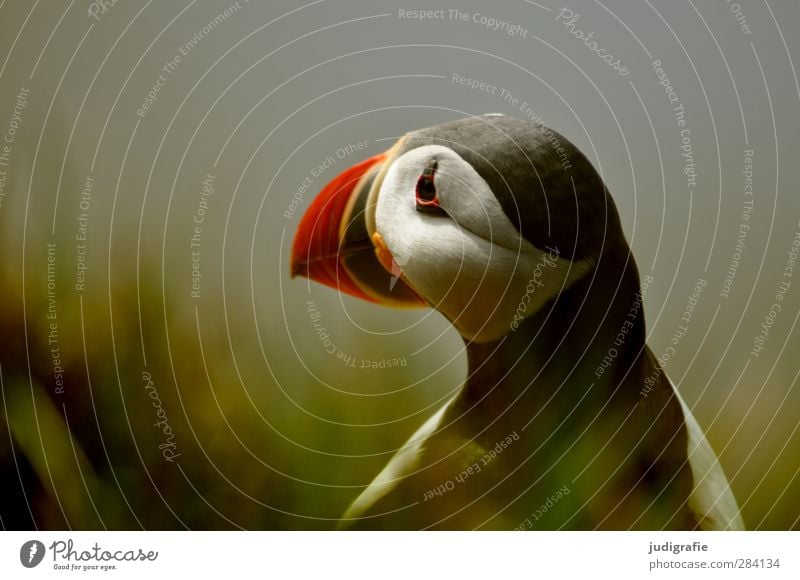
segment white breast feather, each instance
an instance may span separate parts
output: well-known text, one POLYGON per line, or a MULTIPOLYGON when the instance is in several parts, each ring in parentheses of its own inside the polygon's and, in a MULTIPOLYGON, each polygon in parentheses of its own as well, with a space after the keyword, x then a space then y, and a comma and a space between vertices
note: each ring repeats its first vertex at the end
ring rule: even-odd
POLYGON ((719 461, 700 427, 674 385, 671 385, 682 407, 688 436, 687 453, 695 485, 689 500, 689 506, 698 516, 702 530, 744 530, 744 524, 740 514, 738 505, 719 461))
POLYGON ((455 397, 453 397, 422 425, 398 451, 386 466, 373 481, 354 501, 343 515, 342 520, 356 519, 362 516, 377 502, 393 489, 406 476, 414 472, 418 465, 419 456, 423 442, 439 428, 443 415, 455 397))

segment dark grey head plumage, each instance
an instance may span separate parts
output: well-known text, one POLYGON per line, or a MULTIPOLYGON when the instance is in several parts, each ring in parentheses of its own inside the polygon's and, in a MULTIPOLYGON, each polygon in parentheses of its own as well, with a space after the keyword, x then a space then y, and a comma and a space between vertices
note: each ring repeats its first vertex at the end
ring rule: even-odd
POLYGON ((600 176, 586 157, 565 137, 541 124, 502 115, 483 115, 466 118, 411 132, 403 140, 401 153, 423 146, 435 144, 450 148, 471 164, 491 188, 509 219, 525 239, 542 250, 546 246, 558 248, 561 255, 576 260, 597 256, 604 237, 623 238, 616 208, 600 176))

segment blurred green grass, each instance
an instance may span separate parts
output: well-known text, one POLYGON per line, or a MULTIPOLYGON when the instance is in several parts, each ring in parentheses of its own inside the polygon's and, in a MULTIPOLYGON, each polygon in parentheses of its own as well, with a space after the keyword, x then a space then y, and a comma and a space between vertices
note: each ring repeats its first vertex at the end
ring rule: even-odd
MULTIPOLYGON (((367 453, 372 449, 392 449, 402 442, 425 415, 392 425, 390 429, 353 428, 317 420, 287 401, 285 388, 298 402, 342 423, 365 423, 356 406, 349 410, 342 403, 348 396, 324 392, 309 404, 303 393, 319 392, 317 383, 308 373, 298 372, 296 382, 278 387, 271 378, 255 344, 236 353, 236 365, 219 316, 196 318, 177 296, 162 297, 158 271, 143 272, 139 289, 132 269, 117 275, 109 289, 100 263, 92 264, 93 288, 81 295, 74 293, 69 269, 59 266, 56 276, 56 305, 60 355, 64 379, 63 394, 57 391, 50 352, 46 270, 42 267, 30 268, 26 277, 24 310, 21 280, 7 260, 2 281, 3 308, 0 317, 3 405, 0 450, 6 493, 0 512, 4 528, 146 529, 330 529, 351 500, 389 458, 386 454, 350 459, 339 455, 367 453), (166 440, 141 373, 149 372, 175 438, 178 461, 166 461, 159 448, 166 440)), ((30 252, 30 263, 45 264, 47 254, 41 243, 30 252)), ((399 385, 409 380, 403 368, 383 379, 399 385)), ((70 249, 69 238, 56 243, 57 247, 70 249)))

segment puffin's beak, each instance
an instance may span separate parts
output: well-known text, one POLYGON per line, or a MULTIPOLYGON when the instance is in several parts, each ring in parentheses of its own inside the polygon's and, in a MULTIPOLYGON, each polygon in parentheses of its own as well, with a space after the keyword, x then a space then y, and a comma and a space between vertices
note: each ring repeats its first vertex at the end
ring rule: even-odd
POLYGON ((400 307, 427 306, 426 302, 401 279, 399 270, 378 233, 369 231, 367 216, 370 211, 374 211, 374 204, 383 176, 383 168, 390 154, 384 153, 361 162, 347 169, 327 184, 313 201, 303 216, 296 232, 292 248, 290 263, 292 277, 300 275, 348 294, 368 301, 400 307))

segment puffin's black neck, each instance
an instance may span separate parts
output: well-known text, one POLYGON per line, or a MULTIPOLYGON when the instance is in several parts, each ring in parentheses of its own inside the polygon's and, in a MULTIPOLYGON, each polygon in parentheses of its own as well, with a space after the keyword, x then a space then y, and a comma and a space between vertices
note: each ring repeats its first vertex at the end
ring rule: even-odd
POLYGON ((492 343, 467 343, 468 377, 462 393, 463 403, 480 409, 484 420, 502 413, 505 426, 510 421, 527 423, 541 406, 548 404, 554 420, 582 400, 587 408, 594 408, 614 397, 635 400, 643 380, 654 362, 647 354, 645 343, 645 327, 638 272, 629 248, 609 247, 599 259, 594 269, 517 328, 492 343))
POLYGON ((591 272, 502 339, 487 344, 467 343, 469 378, 448 413, 463 436, 489 450, 509 435, 520 438, 503 457, 504 468, 498 465, 497 482, 518 469, 528 475, 514 480, 520 487, 508 492, 512 498, 533 488, 533 503, 570 481, 578 496, 593 500, 577 509, 581 517, 571 522, 578 528, 599 525, 616 529, 693 528, 698 523, 686 505, 693 484, 686 454, 687 444, 683 413, 671 385, 645 343, 645 325, 638 272, 629 249, 624 246, 608 249, 591 272), (602 494, 596 486, 604 481, 602 494))

